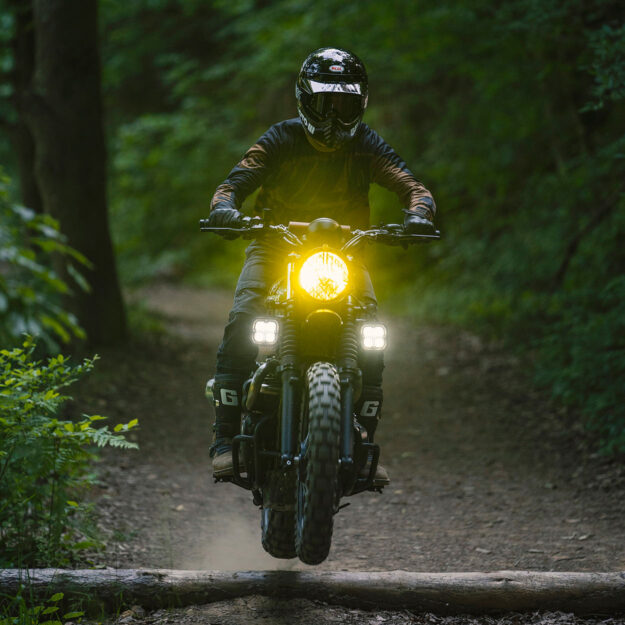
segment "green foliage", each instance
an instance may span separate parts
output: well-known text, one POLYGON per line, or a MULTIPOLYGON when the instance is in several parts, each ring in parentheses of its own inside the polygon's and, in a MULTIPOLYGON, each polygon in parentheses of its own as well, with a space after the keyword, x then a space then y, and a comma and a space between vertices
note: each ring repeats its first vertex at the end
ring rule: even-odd
POLYGON ((91 370, 95 359, 72 366, 62 354, 41 362, 34 360, 35 341, 28 337, 20 348, 0 350, 0 541, 2 545, 0 568, 14 566, 67 566, 81 550, 96 547, 97 543, 93 538, 83 535, 84 522, 90 507, 76 501, 95 480, 90 468, 94 455, 90 448, 109 446, 136 449, 136 444, 127 441, 123 434, 137 425, 137 420, 115 426, 113 433, 107 426, 97 427, 97 423, 105 417, 84 415, 79 421, 63 420, 58 414, 64 402, 69 399, 64 393, 65 388, 91 370))
POLYGON ((444 253, 416 283, 428 291, 416 305, 429 316, 460 322, 506 338, 512 345, 531 350, 537 361, 537 380, 551 387, 554 397, 582 411, 590 428, 600 433, 602 449, 607 452, 625 451, 625 388, 620 383, 625 365, 621 318, 625 300, 620 281, 625 259, 621 242, 624 234, 625 122, 622 87, 622 12, 615 12, 614 2, 595 2, 592 8, 557 0, 548 2, 515 1, 483 22, 481 28, 489 28, 481 46, 470 46, 476 57, 465 62, 471 81, 448 99, 469 111, 468 124, 452 133, 446 111, 432 120, 436 135, 465 167, 469 163, 475 170, 461 176, 457 194, 449 195, 458 174, 449 170, 447 180, 453 183, 437 193, 446 240, 444 253), (602 108, 601 115, 589 110, 602 108))
POLYGON ((199 219, 208 215, 210 198, 223 172, 241 156, 225 145, 224 129, 228 127, 227 119, 214 119, 206 113, 206 104, 190 102, 184 113, 145 116, 120 128, 117 141, 111 209, 114 236, 122 274, 126 283, 140 283, 149 278, 167 276, 173 273, 190 273, 200 265, 205 265, 218 254, 227 259, 240 254, 240 245, 230 246, 221 241, 206 241, 207 237, 190 236, 199 233, 199 219), (208 162, 215 169, 207 175, 208 162), (218 129, 224 143, 220 145, 218 133, 213 129, 218 129))
MULTIPOLYGON (((606 453, 625 452, 625 389, 620 382, 625 378, 625 319, 623 312, 625 301, 625 279, 624 275, 610 276, 608 271, 595 267, 595 274, 587 281, 573 286, 573 275, 565 290, 551 297, 547 303, 551 308, 551 318, 547 332, 542 332, 536 342, 540 357, 537 379, 552 388, 555 397, 564 403, 581 409, 586 418, 588 427, 600 434, 601 448, 606 453)), ((621 210, 620 225, 615 232, 625 233, 621 210)), ((587 256, 588 261, 596 260, 587 256)))
POLYGON ((87 283, 74 264, 81 266, 89 266, 87 259, 81 254, 67 245, 56 220, 48 215, 39 215, 30 209, 9 202, 7 188, 8 180, 0 176, 0 219, 2 226, 0 233, 0 343, 5 346, 19 343, 22 333, 40 336, 51 351, 58 349, 58 342, 68 343, 72 336, 84 338, 84 333, 74 316, 62 307, 61 298, 71 293, 68 283, 62 279, 51 264, 55 257, 59 266, 63 263, 77 288, 88 289, 87 283))
POLYGON ((84 611, 72 611, 62 614, 61 606, 57 605, 64 599, 64 593, 59 592, 51 596, 45 604, 32 605, 30 598, 25 598, 21 592, 0 608, 0 625, 61 625, 66 622, 77 619, 79 623, 84 615, 84 611))
POLYGON ((606 102, 625 99, 625 23, 618 28, 605 23, 601 28, 589 33, 589 41, 593 56, 589 70, 595 78, 595 84, 592 91, 595 101, 593 108, 597 109, 603 108, 606 102))
POLYGON ((114 123, 110 131, 113 148, 110 206, 113 234, 122 278, 126 284, 140 283, 150 278, 186 274, 196 271, 223 255, 231 282, 241 255, 241 246, 233 246, 199 236, 199 219, 208 215, 210 199, 215 187, 247 146, 247 138, 237 138, 242 109, 227 100, 229 93, 219 96, 220 87, 227 78, 214 60, 223 58, 224 44, 220 36, 228 18, 214 4, 181 0, 142 0, 132 3, 103 3, 101 15, 103 36, 104 92, 114 123))

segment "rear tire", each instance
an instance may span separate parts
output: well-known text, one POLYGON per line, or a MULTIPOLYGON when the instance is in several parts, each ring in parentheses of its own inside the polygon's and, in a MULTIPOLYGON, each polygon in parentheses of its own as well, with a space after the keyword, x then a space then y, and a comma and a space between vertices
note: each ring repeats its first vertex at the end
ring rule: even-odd
POLYGON ((276 470, 268 472, 267 481, 267 486, 263 491, 263 497, 268 505, 263 504, 261 511, 261 540, 263 548, 272 556, 276 558, 287 559, 296 557, 295 542, 295 512, 294 507, 295 471, 290 471, 286 474, 276 470), (289 510, 276 509, 271 506, 292 508, 289 510))
POLYGON ((298 557, 306 564, 319 564, 327 558, 331 546, 338 480, 340 443, 340 381, 335 367, 329 363, 320 362, 312 365, 308 370, 307 374, 305 402, 301 426, 302 452, 300 462, 301 469, 300 480, 297 485, 297 516, 295 545, 298 557))

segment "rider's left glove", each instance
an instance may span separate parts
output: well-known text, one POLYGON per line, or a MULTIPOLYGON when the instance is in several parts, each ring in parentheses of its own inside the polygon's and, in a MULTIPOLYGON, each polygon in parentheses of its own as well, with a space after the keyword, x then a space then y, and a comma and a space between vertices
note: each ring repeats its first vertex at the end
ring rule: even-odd
POLYGON ((435 234, 435 228, 433 222, 427 218, 426 213, 418 214, 415 212, 405 211, 404 224, 404 229, 407 234, 435 234))

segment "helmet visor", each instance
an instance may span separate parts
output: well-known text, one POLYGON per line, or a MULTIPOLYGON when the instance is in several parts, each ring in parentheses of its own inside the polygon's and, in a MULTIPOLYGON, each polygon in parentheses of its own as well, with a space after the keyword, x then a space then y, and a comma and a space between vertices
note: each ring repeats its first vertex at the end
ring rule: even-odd
POLYGON ((342 122, 348 124, 352 123, 358 119, 362 114, 364 110, 364 99, 361 95, 331 92, 321 92, 312 94, 310 98, 310 109, 321 119, 326 119, 333 114, 342 122))

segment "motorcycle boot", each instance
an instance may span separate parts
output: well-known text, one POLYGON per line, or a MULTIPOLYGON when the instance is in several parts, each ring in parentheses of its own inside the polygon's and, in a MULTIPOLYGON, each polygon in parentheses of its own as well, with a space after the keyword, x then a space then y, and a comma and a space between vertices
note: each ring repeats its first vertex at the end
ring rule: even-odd
MULTIPOLYGON (((362 394, 356 406, 357 421, 367 430, 367 442, 374 443, 374 437, 381 415, 381 410, 383 399, 383 392, 381 386, 363 386, 362 394)), ((373 483, 374 487, 381 487, 390 484, 390 479, 387 470, 379 463, 378 463, 373 483)), ((360 478, 364 478, 368 477, 369 471, 369 462, 367 462, 360 473, 360 478)))
MULTIPOLYGON (((215 421, 213 425, 214 440, 208 453, 212 459, 213 474, 216 479, 233 476, 232 438, 240 432, 241 422, 241 391, 243 381, 238 377, 217 375, 212 386, 212 394, 215 412, 215 421)), ((245 470, 241 459, 238 468, 245 470)))

